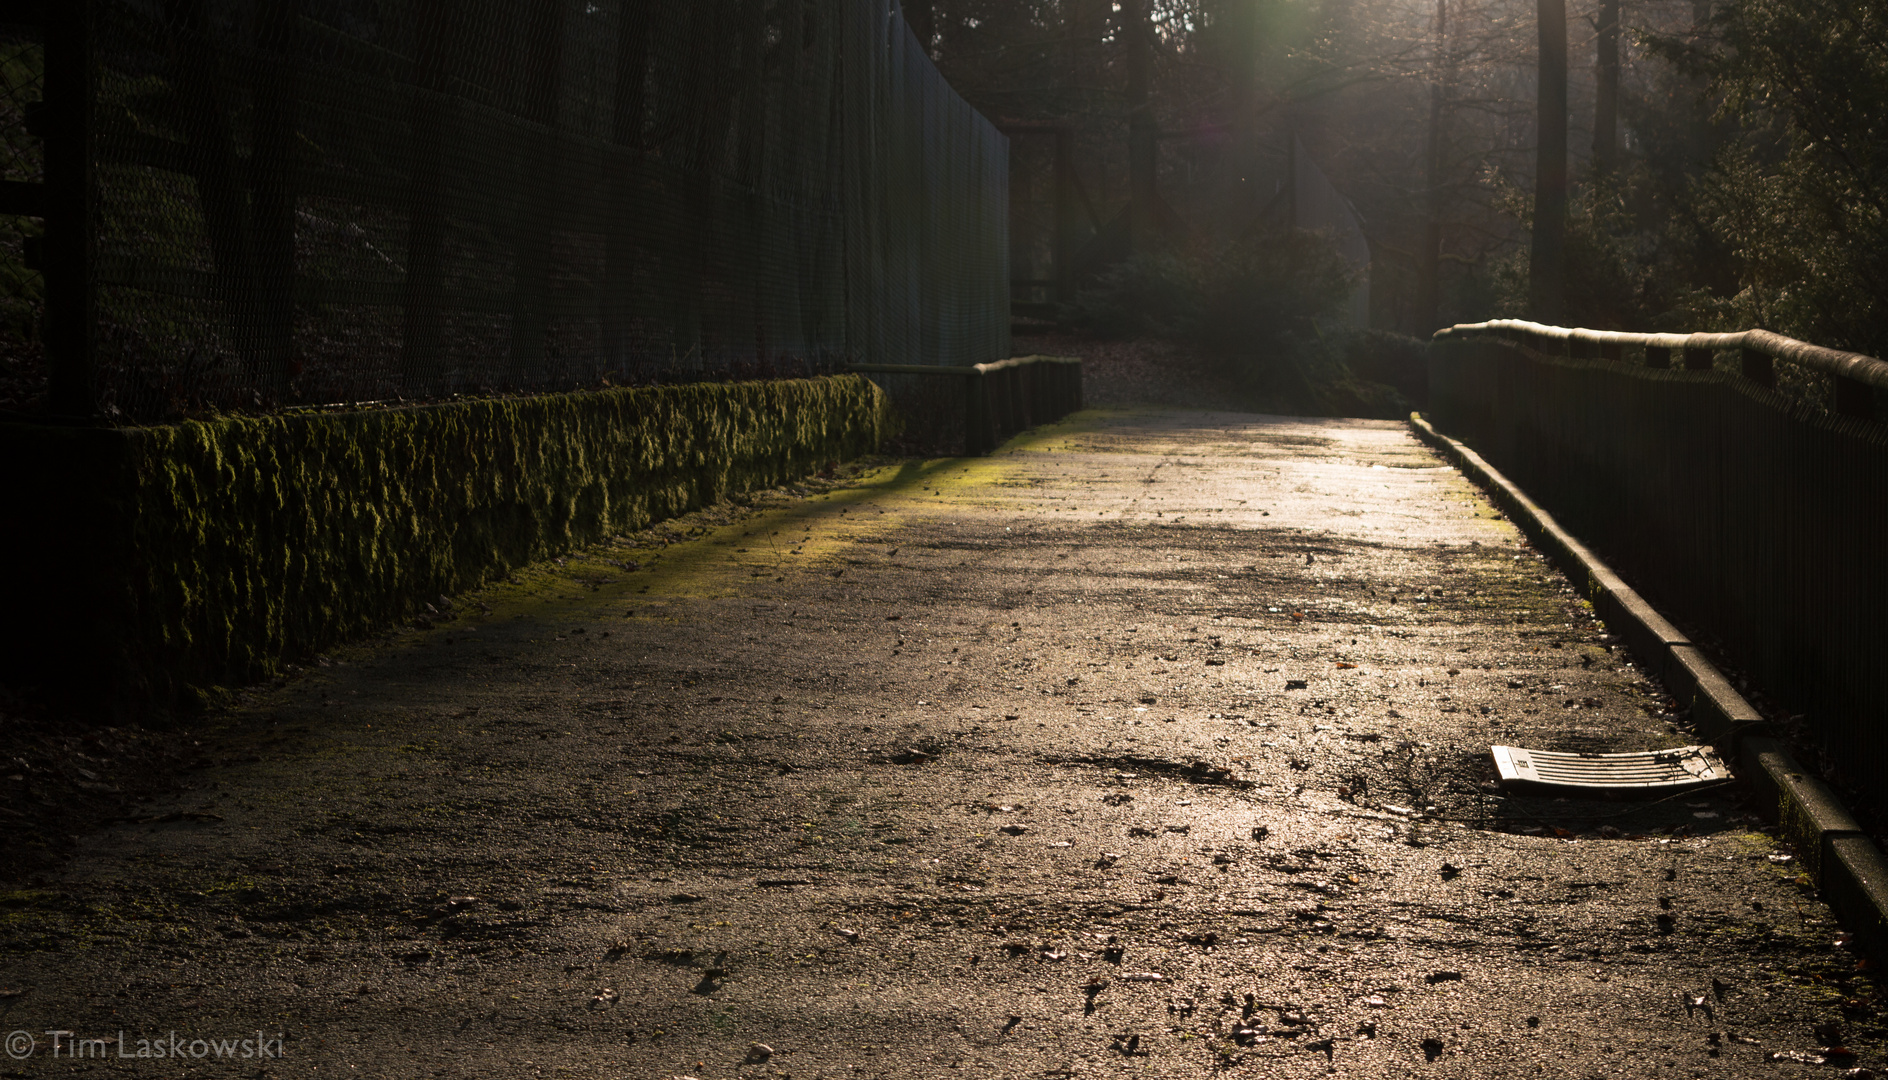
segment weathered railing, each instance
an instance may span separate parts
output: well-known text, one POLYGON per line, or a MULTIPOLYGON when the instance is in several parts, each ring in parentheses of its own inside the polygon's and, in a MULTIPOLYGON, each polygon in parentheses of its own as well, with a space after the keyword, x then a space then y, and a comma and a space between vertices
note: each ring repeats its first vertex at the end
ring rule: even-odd
POLYGON ((1673 356, 1680 357, 1685 370, 1713 370, 1718 351, 1737 351, 1741 357, 1740 374, 1759 385, 1772 388, 1777 384, 1773 360, 1783 360, 1833 377, 1833 398, 1829 408, 1842 415, 1874 418, 1872 389, 1888 390, 1888 362, 1861 354, 1826 348, 1757 328, 1733 333, 1634 333, 1558 327, 1517 320, 1495 320, 1473 324, 1461 324, 1437 331, 1435 341, 1491 334, 1532 348, 1545 355, 1558 351, 1573 359, 1591 358, 1624 361, 1626 348, 1642 350, 1646 368, 1671 369, 1673 356))
MULTIPOLYGON (((915 414, 922 410, 934 413, 927 418, 936 422, 935 396, 928 387, 916 394, 902 393, 898 381, 922 385, 936 379, 961 379, 962 444, 965 455, 983 455, 1022 430, 1059 419, 1082 408, 1082 365, 1079 358, 1028 356, 969 366, 858 364, 849 369, 878 379, 887 389, 910 423, 922 419, 915 414), (903 380, 885 380, 884 376, 907 377, 903 380)), ((954 432, 934 430, 955 425, 931 423, 927 433, 933 441, 954 441, 954 432)))
POLYGON ((1430 413, 1438 428, 1472 446, 1593 547, 1696 641, 1713 646, 1819 745, 1832 767, 1858 784, 1878 786, 1888 762, 1888 681, 1881 678, 1882 657, 1888 654, 1888 561, 1880 556, 1888 534, 1888 424, 1877 419, 1877 390, 1888 390, 1888 363, 1758 330, 1727 334, 1631 334, 1499 321, 1451 327, 1436 334, 1429 350, 1430 413))

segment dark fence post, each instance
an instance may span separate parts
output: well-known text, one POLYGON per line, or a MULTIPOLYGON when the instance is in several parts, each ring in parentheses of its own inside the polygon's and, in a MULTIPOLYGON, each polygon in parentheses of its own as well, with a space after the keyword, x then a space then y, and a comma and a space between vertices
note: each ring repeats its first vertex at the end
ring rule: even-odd
POLYGON ((447 110, 445 89, 449 70, 447 50, 454 37, 447 32, 447 0, 417 0, 408 9, 413 55, 406 200, 408 212, 407 263, 402 299, 400 386, 406 396, 420 397, 439 392, 444 368, 444 260, 446 222, 443 191, 448 116, 455 120, 450 132, 457 134, 456 117, 447 110))
POLYGON ((284 400, 296 371, 294 332, 296 268, 296 162, 300 155, 296 137, 301 89, 298 72, 303 52, 300 37, 301 0, 278 0, 262 6, 258 31, 260 60, 254 96, 255 112, 254 149, 251 160, 253 265, 258 279, 256 283, 259 325, 256 353, 250 358, 252 383, 273 404, 284 400))
POLYGON ((531 190, 515 193, 512 245, 515 257, 510 348, 510 380, 514 387, 547 381, 552 233, 565 216, 563 172, 559 165, 560 135, 560 98, 564 88, 565 6, 560 0, 531 0, 525 11, 521 70, 516 74, 522 92, 519 113, 532 127, 517 150, 526 156, 521 174, 530 178, 531 190))
MULTIPOLYGON (((229 46, 218 47, 217 36, 227 30, 208 0, 166 0, 164 7, 174 51, 175 97, 188 131, 189 159, 197 191, 197 202, 212 255, 214 299, 223 312, 231 346, 251 380, 259 373, 264 342, 258 308, 263 293, 257 274, 248 167, 240 151, 236 118, 240 104, 225 70, 234 66, 223 57, 229 46)), ((228 388, 198 387, 198 393, 226 393, 228 388)))
POLYGON ((1683 360, 1685 369, 1689 371, 1708 371, 1713 369, 1713 353, 1712 349, 1687 347, 1683 351, 1683 360))
POLYGON ((989 421, 987 377, 983 372, 977 371, 964 377, 965 395, 965 456, 977 456, 987 453, 990 447, 988 432, 989 421))
POLYGON ((1744 348, 1741 352, 1741 371, 1744 377, 1766 388, 1775 388, 1775 376, 1773 360, 1768 354, 1756 349, 1744 348))
POLYGON ((1601 358, 1608 361, 1617 362, 1623 362, 1623 345, 1616 342, 1602 343, 1599 348, 1601 358))
POLYGON ((1001 433, 1002 438, 1006 438, 1032 425, 1028 412, 1027 388, 1024 383, 1028 370, 1020 366, 1007 369, 1004 373, 1006 397, 1008 405, 1007 422, 1001 433))
POLYGON ((1845 417, 1870 419, 1874 417, 1874 396, 1872 388, 1866 383, 1843 376, 1837 375, 1832 378, 1834 402, 1834 411, 1845 417))
MULTIPOLYGON (((604 282, 600 306, 605 363, 621 375, 626 375, 632 343, 629 332, 638 249, 636 227, 643 224, 637 218, 644 153, 645 87, 650 58, 652 13, 648 4, 625 4, 619 13, 616 50, 611 152, 607 176, 609 215, 607 230, 604 282)), ((799 22, 788 23, 788 42, 798 41, 803 31, 799 22)))
POLYGON ((44 270, 46 293, 45 339, 49 381, 49 408, 53 414, 89 417, 96 412, 95 345, 95 296, 92 282, 94 185, 91 142, 94 129, 95 65, 91 34, 93 17, 91 0, 44 4, 45 60, 42 138, 45 152, 44 211, 45 215, 44 270))
POLYGON ((1648 345, 1645 350, 1646 360, 1644 366, 1655 369, 1669 369, 1671 365, 1671 350, 1666 347, 1648 345))

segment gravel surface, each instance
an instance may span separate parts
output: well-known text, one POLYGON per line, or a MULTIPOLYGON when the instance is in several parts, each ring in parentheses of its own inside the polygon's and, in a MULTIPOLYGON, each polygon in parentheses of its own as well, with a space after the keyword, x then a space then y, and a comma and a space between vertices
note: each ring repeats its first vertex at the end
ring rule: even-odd
POLYGON ((74 857, 42 886, 1 895, 0 1027, 35 1041, 7 1075, 362 1077, 1811 1076, 1882 1064, 1875 989, 1789 856, 1725 786, 1648 804, 1498 795, 1488 745, 1605 751, 1686 745, 1670 702, 1631 665, 1562 579, 1470 485, 1395 423, 1131 409, 1086 412, 976 460, 902 461, 705 512, 463 598, 438 623, 332 656, 206 725, 196 786, 79 838, 74 857))

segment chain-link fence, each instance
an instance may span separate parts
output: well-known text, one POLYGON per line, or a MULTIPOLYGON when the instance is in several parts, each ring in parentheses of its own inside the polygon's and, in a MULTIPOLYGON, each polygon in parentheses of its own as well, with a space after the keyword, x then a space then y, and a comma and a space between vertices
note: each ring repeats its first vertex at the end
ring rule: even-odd
POLYGON ((0 29, 0 127, 8 179, 32 181, 38 155, 68 153, 85 171, 84 221, 63 228, 58 209, 8 202, 0 249, 0 345, 7 354, 3 409, 101 413, 125 423, 216 410, 573 388, 675 376, 792 373, 849 361, 967 365, 1008 356, 1007 141, 943 82, 890 0, 65 0, 44 5, 43 23, 0 29), (78 131, 40 75, 46 66, 84 71, 89 117, 78 131), (93 309, 41 359, 32 323, 56 324, 79 276, 93 309), (44 259, 31 251, 32 209, 47 215, 44 259), (44 264, 53 308, 42 312, 37 267, 44 264), (33 113, 57 113, 62 121, 31 134, 33 113))

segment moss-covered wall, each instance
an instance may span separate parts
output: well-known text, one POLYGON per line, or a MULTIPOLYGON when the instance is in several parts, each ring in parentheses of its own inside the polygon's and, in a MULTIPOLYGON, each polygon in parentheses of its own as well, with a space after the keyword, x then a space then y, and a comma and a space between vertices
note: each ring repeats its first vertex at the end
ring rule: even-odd
POLYGON ((477 585, 514 567, 753 488, 777 484, 875 448, 886 416, 883 394, 861 376, 635 389, 356 412, 294 415, 109 430, 0 425, 0 465, 15 483, 17 515, 0 536, 0 557, 24 576, 0 628, 0 669, 16 680, 90 689, 119 707, 166 703, 190 687, 252 681, 292 658, 410 616, 429 600, 477 585))

